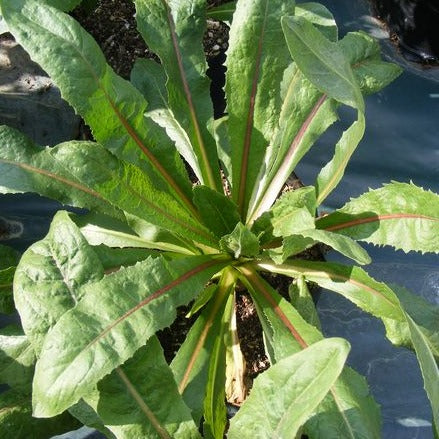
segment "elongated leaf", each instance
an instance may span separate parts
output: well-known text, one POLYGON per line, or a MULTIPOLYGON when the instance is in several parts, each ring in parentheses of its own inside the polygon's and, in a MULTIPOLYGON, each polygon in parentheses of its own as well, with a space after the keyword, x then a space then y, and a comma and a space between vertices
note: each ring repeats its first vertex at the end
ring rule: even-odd
POLYGON ((262 163, 266 147, 277 126, 280 109, 280 84, 283 73, 290 61, 287 46, 278 43, 283 39, 280 18, 286 14, 294 14, 295 2, 282 0, 259 0, 251 2, 238 1, 231 28, 227 61, 226 91, 229 133, 232 146, 233 178, 233 198, 240 208, 241 215, 245 220, 247 207, 262 163))
POLYGON ((315 224, 318 228, 346 235, 354 239, 381 245, 390 245, 397 249, 406 251, 414 250, 424 252, 439 252, 439 195, 422 189, 412 184, 392 182, 379 189, 370 191, 351 201, 335 212, 325 217, 320 218, 315 224))
POLYGON ((0 383, 5 384, 21 393, 30 395, 31 391, 31 386, 33 375, 33 366, 35 362, 35 353, 28 339, 18 327, 11 326, 1 329, 0 338, 0 383))
POLYGON ((427 338, 422 331, 410 316, 406 313, 407 322, 410 330, 411 338, 420 366, 424 382, 424 387, 431 404, 434 426, 439 425, 439 369, 434 357, 433 353, 430 348, 430 344, 427 338))
POLYGON ((225 235, 231 233, 240 219, 237 207, 229 198, 205 186, 194 186, 194 203, 198 208, 204 224, 220 238, 225 235))
POLYGON ((204 401, 204 409, 203 413, 204 417, 203 429, 204 437, 213 439, 223 437, 227 422, 226 395, 226 356, 227 348, 225 339, 228 330, 230 330, 230 317, 233 311, 235 304, 233 295, 229 294, 225 308, 221 314, 221 322, 215 333, 215 340, 210 358, 206 389, 206 395, 204 401))
POLYGON ((83 298, 76 307, 63 315, 47 336, 35 370, 33 397, 34 405, 34 415, 39 416, 52 416, 61 412, 75 403, 83 396, 91 392, 98 381, 133 355, 135 351, 145 344, 148 338, 156 331, 170 325, 175 318, 177 306, 187 303, 199 293, 211 276, 224 267, 226 257, 204 256, 195 256, 169 261, 159 258, 143 261, 132 267, 122 269, 82 289, 83 298), (94 368, 89 367, 90 361, 94 364, 94 368))
POLYGON ((115 74, 105 61, 104 57, 96 42, 69 16, 36 0, 2 0, 2 14, 15 38, 28 52, 34 60, 44 68, 60 89, 63 96, 85 120, 92 129, 95 139, 118 156, 141 167, 155 181, 159 181, 179 198, 188 210, 192 209, 190 198, 190 184, 181 161, 177 159, 174 147, 162 130, 143 117, 148 104, 135 87, 115 74))
POLYGON ((213 245, 216 240, 178 201, 154 182, 136 166, 119 160, 99 145, 94 143, 70 142, 52 149, 50 153, 60 163, 64 164, 77 179, 99 194, 105 199, 129 213, 144 219, 152 224, 180 234, 184 237, 189 237, 196 241, 213 245))
POLYGON ((222 188, 215 145, 213 138, 207 129, 207 123, 213 116, 213 109, 209 92, 209 82, 206 75, 206 63, 202 44, 205 27, 205 4, 203 0, 171 2, 167 0, 136 0, 136 18, 139 30, 150 48, 160 57, 168 78, 166 85, 168 92, 169 107, 182 127, 186 132, 192 145, 193 157, 201 174, 201 182, 214 189, 222 188))
POLYGON ((31 397, 12 390, 9 390, 0 394, 0 436, 3 439, 46 439, 55 435, 64 433, 80 427, 81 426, 76 419, 67 413, 62 414, 54 418, 48 419, 35 419, 32 415, 31 397))
POLYGON ((209 369, 209 363, 212 351, 222 324, 222 318, 226 304, 226 297, 232 293, 236 281, 233 277, 229 278, 230 273, 223 274, 227 279, 221 288, 216 290, 217 294, 212 299, 202 312, 190 330, 184 342, 178 351, 171 364, 172 370, 179 389, 187 405, 191 408, 193 417, 198 422, 202 418, 204 400, 209 369))
POLYGON ((145 347, 141 348, 133 357, 98 384, 98 391, 85 399, 94 408, 106 426, 118 439, 147 438, 169 439, 174 438, 186 439, 199 438, 198 430, 191 416, 190 411, 181 398, 171 372, 165 360, 161 346, 156 337, 152 337, 145 347))
MULTIPOLYGON (((309 429, 311 437, 323 437, 327 439, 337 439, 344 437, 355 439, 377 439, 381 438, 379 407, 368 393, 368 388, 365 379, 346 366, 341 375, 324 400, 319 406, 313 418, 306 423, 305 430, 309 429)), ((295 309, 268 284, 260 278, 254 276, 251 272, 243 270, 246 277, 241 280, 249 287, 258 310, 258 314, 271 349, 270 358, 274 362, 292 354, 322 339, 323 335, 313 326, 305 322, 295 309)))
POLYGON ((42 240, 32 245, 24 254, 17 268, 14 284, 14 297, 24 330, 32 345, 38 355, 47 332, 59 319, 66 311, 78 303, 82 296, 79 288, 84 284, 98 280, 103 277, 103 268, 97 256, 81 234, 78 228, 70 219, 67 212, 61 211, 56 214, 46 237, 42 240))
POLYGON ((80 4, 83 0, 42 0, 43 2, 47 4, 63 11, 70 11, 80 4))
POLYGON ((313 299, 306 282, 303 276, 298 276, 290 285, 289 290, 289 294, 291 302, 294 307, 307 322, 314 326, 321 331, 321 327, 320 320, 318 316, 316 306, 313 299))
POLYGON ((294 437, 299 429, 310 416, 332 386, 343 369, 350 347, 346 340, 333 338, 320 341, 300 352, 279 361, 267 371, 256 378, 250 395, 230 424, 229 435, 230 439, 244 437, 249 434, 255 437, 267 438, 280 437, 294 437))
POLYGON ((121 213, 107 202, 96 192, 81 183, 59 163, 51 154, 49 149, 42 149, 35 146, 32 141, 19 132, 7 126, 0 126, 0 193, 34 192, 57 200, 64 204, 94 210, 118 218, 122 218, 121 213))
POLYGON ((256 235, 251 232, 248 228, 239 222, 231 233, 222 237, 220 241, 220 245, 222 250, 233 255, 236 260, 242 256, 247 257, 256 257, 259 253, 259 241, 256 235))
POLYGON ((283 258, 284 260, 291 255, 296 254, 317 243, 323 243, 331 247, 345 256, 355 261, 360 264, 369 264, 371 259, 366 251, 358 243, 351 239, 338 234, 325 231, 327 233, 321 233, 323 230, 312 229, 299 231, 296 236, 291 236, 284 238, 283 245, 283 258))

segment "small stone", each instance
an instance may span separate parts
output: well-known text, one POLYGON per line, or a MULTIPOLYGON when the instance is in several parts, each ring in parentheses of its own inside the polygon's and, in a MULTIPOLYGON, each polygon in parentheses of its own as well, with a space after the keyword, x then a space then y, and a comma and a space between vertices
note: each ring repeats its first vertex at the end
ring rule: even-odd
POLYGON ((217 44, 215 44, 212 48, 213 52, 214 50, 215 52, 220 50, 222 48, 217 44))

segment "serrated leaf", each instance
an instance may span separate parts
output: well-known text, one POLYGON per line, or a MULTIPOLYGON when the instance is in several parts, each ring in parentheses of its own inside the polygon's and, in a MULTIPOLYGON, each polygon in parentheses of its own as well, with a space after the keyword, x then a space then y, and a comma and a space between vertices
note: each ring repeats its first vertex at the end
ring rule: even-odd
POLYGON ((179 393, 171 371, 165 360, 161 346, 156 337, 152 337, 145 347, 141 348, 133 357, 113 372, 97 385, 97 392, 86 398, 87 402, 94 408, 108 429, 119 439, 144 438, 175 439, 193 439, 201 437, 191 415, 190 411, 183 401, 179 393))
POLYGON ((18 327, 13 327, 9 326, 1 329, 0 338, 0 383, 5 384, 21 393, 30 395, 33 375, 33 366, 36 360, 34 351, 28 339, 18 327))
POLYGON ((209 93, 209 83, 206 73, 206 62, 202 45, 205 28, 205 4, 203 0, 171 2, 156 0, 136 0, 136 19, 139 30, 151 50, 155 52, 160 58, 168 78, 166 85, 168 92, 169 107, 178 122, 186 132, 192 146, 193 157, 201 174, 201 182, 213 189, 221 189, 221 183, 216 150, 213 138, 207 129, 207 123, 213 116, 213 109, 209 93))
POLYGON ((318 342, 300 352, 279 361, 268 370, 255 379, 251 393, 231 422, 228 436, 232 439, 242 437, 249 434, 254 437, 268 438, 279 437, 294 437, 302 426, 325 396, 342 371, 350 348, 349 342, 342 339, 330 338, 318 342))
POLYGON ((321 218, 315 223, 318 228, 346 235, 354 239, 380 245, 390 245, 397 249, 408 251, 412 250, 424 252, 439 252, 439 196, 433 192, 427 191, 412 184, 392 182, 377 190, 372 190, 349 202, 340 209, 329 215, 321 218))
POLYGON ((14 283, 14 296, 16 307, 19 312, 23 328, 38 356, 47 332, 67 310, 76 305, 83 296, 79 288, 87 283, 101 279, 104 273, 103 268, 98 258, 69 216, 68 212, 60 211, 55 215, 47 235, 44 239, 30 246, 23 255, 17 268, 14 283))
POLYGON ((96 192, 82 184, 51 155, 51 150, 47 148, 43 149, 35 146, 31 140, 21 133, 7 126, 0 126, 0 193, 34 192, 56 200, 64 204, 93 210, 121 219, 121 212, 106 201, 96 192))
POLYGON ((197 206, 204 224, 219 238, 232 232, 236 225, 236 224, 240 222, 240 218, 236 204, 230 199, 222 194, 215 191, 205 186, 194 186, 194 204, 197 206))
POLYGON ((283 260, 287 259, 288 257, 306 249, 307 248, 318 243, 326 244, 343 255, 353 260, 362 265, 371 263, 371 259, 367 252, 356 242, 348 237, 326 231, 313 229, 299 231, 296 235, 285 237, 283 241, 283 260))
POLYGON ((433 417, 433 422, 434 426, 439 425, 439 369, 431 350, 429 341, 423 332, 409 315, 406 313, 407 322, 409 327, 411 338, 420 366, 424 382, 424 386, 431 405, 433 417))
POLYGON ((226 93, 230 142, 233 146, 232 153, 233 171, 233 199, 239 206, 241 215, 245 221, 247 208, 253 188, 256 183, 267 145, 276 129, 281 103, 279 90, 283 72, 290 62, 287 46, 278 43, 283 39, 280 18, 286 14, 294 14, 295 2, 282 0, 258 0, 250 2, 241 1, 237 4, 230 33, 228 55, 227 54, 226 93))
POLYGON ((58 86, 64 99, 68 101, 92 129, 94 138, 117 156, 140 167, 155 181, 160 182, 171 190, 188 210, 194 209, 189 197, 191 187, 182 162, 178 158, 173 145, 161 128, 143 117, 148 104, 135 87, 115 74, 105 61, 105 57, 97 44, 90 35, 85 32, 73 18, 36 0, 2 0, 3 16, 15 38, 26 50, 34 60, 43 67, 58 86), (74 64, 74 75, 70 68, 74 64))
POLYGON ((259 239, 245 226, 239 222, 231 233, 224 236, 220 239, 220 246, 222 250, 232 255, 236 259, 242 256, 247 257, 253 257, 259 255, 259 239))
POLYGON ((0 394, 0 436, 3 439, 46 439, 55 435, 64 433, 81 427, 77 420, 67 413, 62 414, 54 418, 48 419, 37 419, 32 416, 31 397, 12 390, 9 390, 0 394))
POLYGON ((82 289, 83 298, 75 307, 62 316, 46 337, 41 354, 36 366, 33 391, 34 411, 35 416, 52 416, 63 411, 93 390, 97 382, 133 355, 135 351, 145 344, 148 338, 156 331, 170 325, 175 318, 177 306, 187 303, 199 293, 211 276, 224 267, 228 259, 223 256, 194 256, 167 261, 162 258, 148 259, 132 267, 122 269, 82 289), (89 368, 90 361, 94 364, 94 368, 89 368))
POLYGON ((171 195, 163 188, 150 179, 141 169, 129 163, 119 160, 97 143, 69 142, 52 149, 50 153, 58 162, 63 164, 82 184, 90 188, 102 197, 130 214, 135 215, 154 225, 193 239, 197 242, 214 245, 216 241, 206 228, 201 225, 194 215, 190 213, 171 195))

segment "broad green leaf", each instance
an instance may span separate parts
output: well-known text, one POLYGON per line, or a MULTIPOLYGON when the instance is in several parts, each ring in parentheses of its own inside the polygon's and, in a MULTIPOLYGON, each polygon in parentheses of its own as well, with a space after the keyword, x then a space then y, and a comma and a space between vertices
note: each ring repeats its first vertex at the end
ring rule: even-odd
POLYGON ((230 199, 222 194, 215 191, 205 186, 194 186, 194 203, 198 208, 202 220, 207 227, 219 238, 232 232, 240 219, 236 204, 230 199))
POLYGON ((173 193, 188 210, 194 209, 190 200, 190 183, 181 161, 177 158, 174 146, 162 129, 143 117, 148 105, 139 91, 132 85, 115 74, 106 62, 103 54, 97 44, 90 35, 85 32, 73 18, 36 0, 2 0, 3 16, 15 38, 26 50, 34 61, 41 65, 60 89, 63 96, 84 119, 91 128, 95 139, 117 156, 142 168, 152 179, 173 193))
POLYGON ((187 257, 169 261, 162 258, 148 259, 104 277, 101 281, 92 283, 81 290, 83 297, 76 307, 65 313, 47 335, 35 372, 33 394, 34 414, 41 417, 52 416, 63 411, 93 390, 96 383, 133 355, 158 330, 170 325, 175 318, 176 313, 175 308, 188 302, 201 292, 209 278, 228 264, 228 257, 223 256, 201 256, 187 257), (93 362, 94 368, 88 367, 93 362))
POLYGON ((319 319, 315 303, 305 280, 303 276, 299 276, 289 285, 289 295, 291 302, 293 306, 300 314, 304 318, 306 322, 314 326, 321 331, 320 319, 319 319))
POLYGON ((290 58, 287 47, 279 42, 284 41, 279 19, 286 14, 294 14, 295 2, 291 0, 257 0, 250 2, 241 0, 237 3, 230 34, 227 59, 226 92, 228 119, 228 127, 232 149, 233 177, 233 185, 232 192, 234 201, 238 204, 242 218, 245 220, 247 209, 251 194, 256 183, 267 145, 277 127, 281 104, 280 93, 280 85, 284 70, 290 62, 290 58))
POLYGON ((363 112, 364 104, 360 89, 356 81, 348 59, 337 44, 328 40, 307 20, 300 16, 282 18, 282 26, 291 55, 300 70, 319 90, 338 101, 363 112))
POLYGON ((80 287, 87 283, 101 279, 104 273, 103 268, 98 258, 69 216, 68 212, 60 211, 55 215, 46 238, 29 247, 23 255, 17 268, 14 283, 14 296, 16 307, 19 312, 23 328, 38 356, 47 332, 59 319, 66 311, 76 305, 82 298, 80 287))
POLYGON ((20 256, 19 252, 12 248, 8 246, 0 244, 0 270, 6 269, 11 267, 16 266, 20 258, 20 256))
POLYGON ((221 314, 215 320, 221 320, 217 325, 216 331, 211 333, 216 335, 209 361, 209 365, 204 402, 203 417, 204 415, 203 431, 204 437, 214 439, 223 437, 227 422, 226 395, 226 355, 227 351, 226 340, 227 333, 230 329, 230 317, 235 306, 233 294, 229 294, 225 308, 221 314))
POLYGON ((355 77, 363 94, 369 94, 378 92, 398 77, 404 71, 396 64, 385 62, 381 60, 381 50, 379 42, 374 38, 361 31, 359 32, 349 32, 343 39, 339 41, 338 45, 350 62, 355 77))
POLYGON ((260 250, 258 237, 245 226, 239 222, 230 234, 223 236, 220 240, 220 246, 222 250, 232 255, 236 260, 242 256, 247 257, 254 257, 258 255, 260 250))
POLYGON ((137 216, 156 226, 178 233, 182 236, 190 238, 197 242, 214 245, 216 240, 205 227, 171 195, 153 181, 136 166, 118 159, 97 143, 69 142, 52 149, 50 153, 60 163, 64 164, 79 181, 101 195, 105 199, 129 213, 137 216))
POLYGON ((12 326, 1 328, 0 337, 0 383, 5 384, 21 393, 30 394, 33 375, 33 366, 35 362, 35 353, 28 339, 19 328, 12 326))
POLYGON ((296 5, 295 11, 295 15, 303 17, 317 27, 322 34, 329 40, 335 42, 338 40, 338 31, 336 23, 334 18, 331 12, 323 5, 319 3, 313 2, 303 3, 296 5))
POLYGON ((216 340, 222 324, 222 318, 225 308, 227 295, 233 291, 235 281, 231 280, 231 284, 227 287, 223 289, 216 288, 215 295, 209 303, 203 310, 194 324, 193 324, 182 345, 171 363, 171 367, 180 392, 183 396, 186 403, 191 409, 193 418, 199 423, 203 413, 203 405, 208 377, 209 369, 209 363, 216 340))
POLYGON ((405 322, 405 316, 397 296, 386 284, 378 282, 368 275, 365 271, 358 267, 351 267, 333 263, 318 262, 314 262, 302 260, 292 260, 280 265, 266 264, 264 263, 258 264, 260 267, 276 273, 282 274, 293 277, 303 275, 306 280, 315 282, 322 287, 338 293, 350 300, 365 311, 370 313, 376 317, 381 318, 386 328, 390 338, 393 331, 391 327, 395 324, 400 324, 405 322))
POLYGON ((204 0, 181 0, 177 2, 171 2, 159 0, 135 0, 136 8, 136 18, 139 30, 151 50, 155 52, 160 58, 168 78, 166 85, 168 93, 169 108, 181 126, 186 132, 192 146, 194 159, 201 174, 201 182, 213 189, 221 189, 221 182, 215 145, 213 138, 207 129, 207 122, 213 118, 213 109, 209 92, 209 81, 206 75, 206 62, 202 44, 206 23, 204 0))
POLYGON ((161 346, 156 337, 152 337, 145 347, 141 348, 134 356, 99 383, 97 392, 86 398, 87 402, 94 408, 105 425, 119 439, 145 438, 172 439, 193 439, 201 437, 191 415, 190 411, 183 401, 179 393, 171 371, 165 360, 161 346))
POLYGON ((297 235, 289 236, 283 239, 283 261, 290 256, 298 253, 315 244, 320 243, 326 244, 343 255, 355 261, 360 264, 369 264, 371 260, 367 252, 356 242, 348 237, 326 231, 314 229, 310 229, 297 232, 297 235))
POLYGON ((316 225, 319 229, 336 232, 350 237, 354 239, 380 245, 390 245, 397 249, 401 249, 407 252, 411 250, 426 252, 439 252, 439 196, 431 191, 426 191, 413 184, 392 182, 377 190, 372 190, 349 202, 339 210, 317 220, 316 225))
POLYGON ((76 419, 67 413, 64 413, 54 418, 48 419, 37 419, 32 416, 31 397, 12 390, 9 390, 0 394, 0 437, 3 439, 46 439, 55 435, 64 433, 80 427, 81 426, 76 419))
POLYGON ((311 415, 333 385, 342 371, 350 348, 349 344, 345 339, 330 338, 316 343, 300 352, 279 361, 265 372, 255 379, 250 395, 235 416, 231 421, 228 435, 231 439, 244 437, 248 435, 262 438, 285 437, 295 437, 300 428, 311 415))
MULTIPOLYGON (((306 425, 305 429, 312 431, 311 437, 323 437, 327 439, 338 439, 343 436, 353 439, 377 439, 381 438, 379 408, 368 391, 366 380, 351 369, 346 367, 341 375, 317 410, 315 415, 306 425)), ((259 317, 263 326, 264 334, 267 338, 271 350, 270 357, 274 362, 292 354, 305 347, 322 339, 323 335, 313 326, 307 323, 290 304, 277 293, 272 287, 259 277, 253 275, 251 271, 243 270, 246 275, 242 280, 249 288, 256 305, 259 317)))
POLYGON ((222 21, 230 23, 232 22, 233 15, 235 11, 237 0, 233 1, 229 1, 224 3, 217 6, 208 5, 207 10, 207 17, 214 20, 222 21))
POLYGON ((101 195, 82 184, 60 163, 53 157, 49 148, 42 149, 35 146, 31 140, 21 133, 7 126, 0 126, 0 193, 34 192, 57 200, 63 204, 94 210, 121 219, 121 212, 109 204, 101 195))
POLYGON ((410 316, 406 313, 407 322, 409 327, 411 338, 419 363, 424 381, 424 386, 431 405, 433 417, 433 422, 434 426, 439 425, 439 369, 433 353, 431 349, 430 342, 421 329, 410 316))

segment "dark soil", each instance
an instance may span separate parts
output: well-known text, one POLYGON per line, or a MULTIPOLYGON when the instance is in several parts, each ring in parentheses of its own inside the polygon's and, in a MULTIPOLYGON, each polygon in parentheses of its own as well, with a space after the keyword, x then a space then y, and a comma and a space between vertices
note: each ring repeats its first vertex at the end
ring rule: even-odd
MULTIPOLYGON (((158 59, 148 48, 137 31, 134 18, 135 10, 131 0, 101 0, 95 10, 91 13, 87 13, 79 7, 72 14, 96 40, 102 49, 109 63, 118 74, 128 79, 133 65, 136 59, 143 57, 158 59)), ((255 307, 249 295, 244 290, 237 293, 236 301, 238 334, 246 364, 247 377, 251 380, 270 365, 263 345, 261 324, 258 319, 255 307)), ((225 67, 223 66, 228 37, 228 27, 223 23, 208 20, 204 43, 205 51, 209 66, 208 73, 212 80, 211 94, 214 104, 215 117, 221 116, 225 110, 225 103, 223 90, 225 67)), ((183 342, 195 318, 189 319, 184 318, 189 307, 183 307, 178 310, 176 322, 170 327, 160 332, 159 338, 163 346, 167 360, 171 360, 183 342)), ((281 276, 269 278, 271 284, 282 294, 287 298, 288 292, 289 280, 281 276)), ((291 179, 290 188, 295 188, 301 183, 296 179, 291 179)), ((223 0, 210 0, 209 4, 216 5, 226 2, 223 0)), ((323 256, 318 248, 314 256, 319 259, 323 256)))

